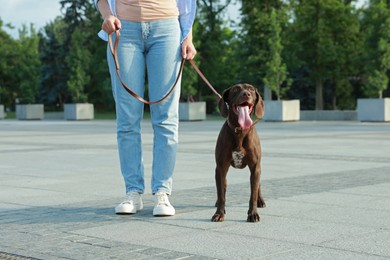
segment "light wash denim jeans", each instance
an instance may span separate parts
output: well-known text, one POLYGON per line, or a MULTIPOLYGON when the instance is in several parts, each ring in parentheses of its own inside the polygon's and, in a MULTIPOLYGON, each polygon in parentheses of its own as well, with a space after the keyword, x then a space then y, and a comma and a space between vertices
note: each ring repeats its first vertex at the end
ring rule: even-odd
MULTIPOLYGON (((149 100, 154 101, 161 99, 169 90, 174 83, 179 71, 181 59, 180 28, 178 19, 167 19, 148 22, 137 22, 121 21, 122 25, 121 34, 118 49, 118 57, 121 77, 128 87, 144 98, 145 84, 145 74, 148 79, 149 100)), ((120 164, 127 192, 135 192, 144 193, 145 188, 144 179, 144 168, 142 156, 141 123, 143 116, 144 104, 125 91, 117 76, 112 56, 108 47, 107 52, 114 98, 116 105, 117 127, 117 136, 120 164)), ((171 195, 172 189, 172 178, 175 165, 178 140, 178 107, 180 92, 180 81, 173 92, 165 101, 150 106, 152 124, 154 133, 153 148, 152 180, 151 187, 153 193, 164 192, 171 195)))

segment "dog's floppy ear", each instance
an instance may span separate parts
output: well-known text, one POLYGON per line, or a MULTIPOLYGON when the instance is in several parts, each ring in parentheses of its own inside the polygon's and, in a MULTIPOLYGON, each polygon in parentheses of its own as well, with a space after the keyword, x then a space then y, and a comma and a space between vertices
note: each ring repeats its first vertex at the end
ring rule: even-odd
POLYGON ((218 106, 219 106, 220 114, 223 117, 227 117, 228 115, 229 109, 228 104, 229 100, 228 99, 229 95, 230 87, 223 92, 222 97, 219 101, 218 106))
POLYGON ((258 92, 256 88, 256 96, 255 113, 256 117, 260 119, 261 118, 263 117, 264 113, 264 103, 261 96, 258 92))

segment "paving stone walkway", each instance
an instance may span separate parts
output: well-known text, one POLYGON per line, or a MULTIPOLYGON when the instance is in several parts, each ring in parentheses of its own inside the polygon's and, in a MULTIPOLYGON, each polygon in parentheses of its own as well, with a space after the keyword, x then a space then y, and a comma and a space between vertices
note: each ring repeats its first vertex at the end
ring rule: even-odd
POLYGON ((249 169, 231 169, 228 174, 227 213, 225 223, 211 223, 216 195, 214 180, 214 145, 223 120, 212 120, 196 122, 180 122, 180 145, 171 201, 176 209, 175 217, 157 218, 152 216, 153 204, 150 187, 152 156, 152 130, 148 119, 143 122, 143 140, 146 186, 143 211, 131 216, 114 215, 114 207, 121 201, 124 191, 116 147, 115 121, 99 120, 79 122, 50 120, 38 121, 0 120, 0 259, 374 259, 390 259, 390 123, 332 122, 300 122, 282 123, 260 122, 257 127, 262 143, 262 188, 268 208, 260 209, 261 221, 255 224, 246 222, 249 196, 249 169))

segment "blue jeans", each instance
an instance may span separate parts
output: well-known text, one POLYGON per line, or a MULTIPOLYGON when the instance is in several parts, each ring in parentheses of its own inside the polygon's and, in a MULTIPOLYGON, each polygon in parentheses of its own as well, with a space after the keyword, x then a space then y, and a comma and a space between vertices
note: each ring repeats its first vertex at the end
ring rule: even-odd
MULTIPOLYGON (((181 59, 180 28, 178 19, 168 19, 149 22, 136 22, 122 21, 121 35, 118 48, 118 59, 120 67, 120 74, 126 85, 139 95, 144 98, 146 70, 148 80, 149 100, 154 101, 161 99, 169 90, 174 83, 179 71, 181 59)), ((144 104, 125 91, 118 78, 112 56, 107 47, 108 62, 116 107, 117 125, 117 138, 121 170, 124 180, 127 192, 133 192, 144 193, 145 188, 144 179, 144 168, 142 156, 141 123, 143 116, 144 104)), ((178 140, 178 107, 180 92, 180 80, 172 94, 165 101, 150 106, 151 118, 154 134, 153 144, 152 193, 161 192, 171 194, 172 188, 172 178, 175 165, 178 140)))

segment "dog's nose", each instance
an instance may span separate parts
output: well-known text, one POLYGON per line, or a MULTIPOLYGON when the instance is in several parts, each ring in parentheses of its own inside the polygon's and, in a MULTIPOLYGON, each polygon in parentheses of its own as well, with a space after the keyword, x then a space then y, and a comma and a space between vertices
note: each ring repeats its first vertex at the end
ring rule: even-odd
POLYGON ((248 91, 244 91, 242 94, 242 96, 247 98, 251 96, 251 93, 248 91))

